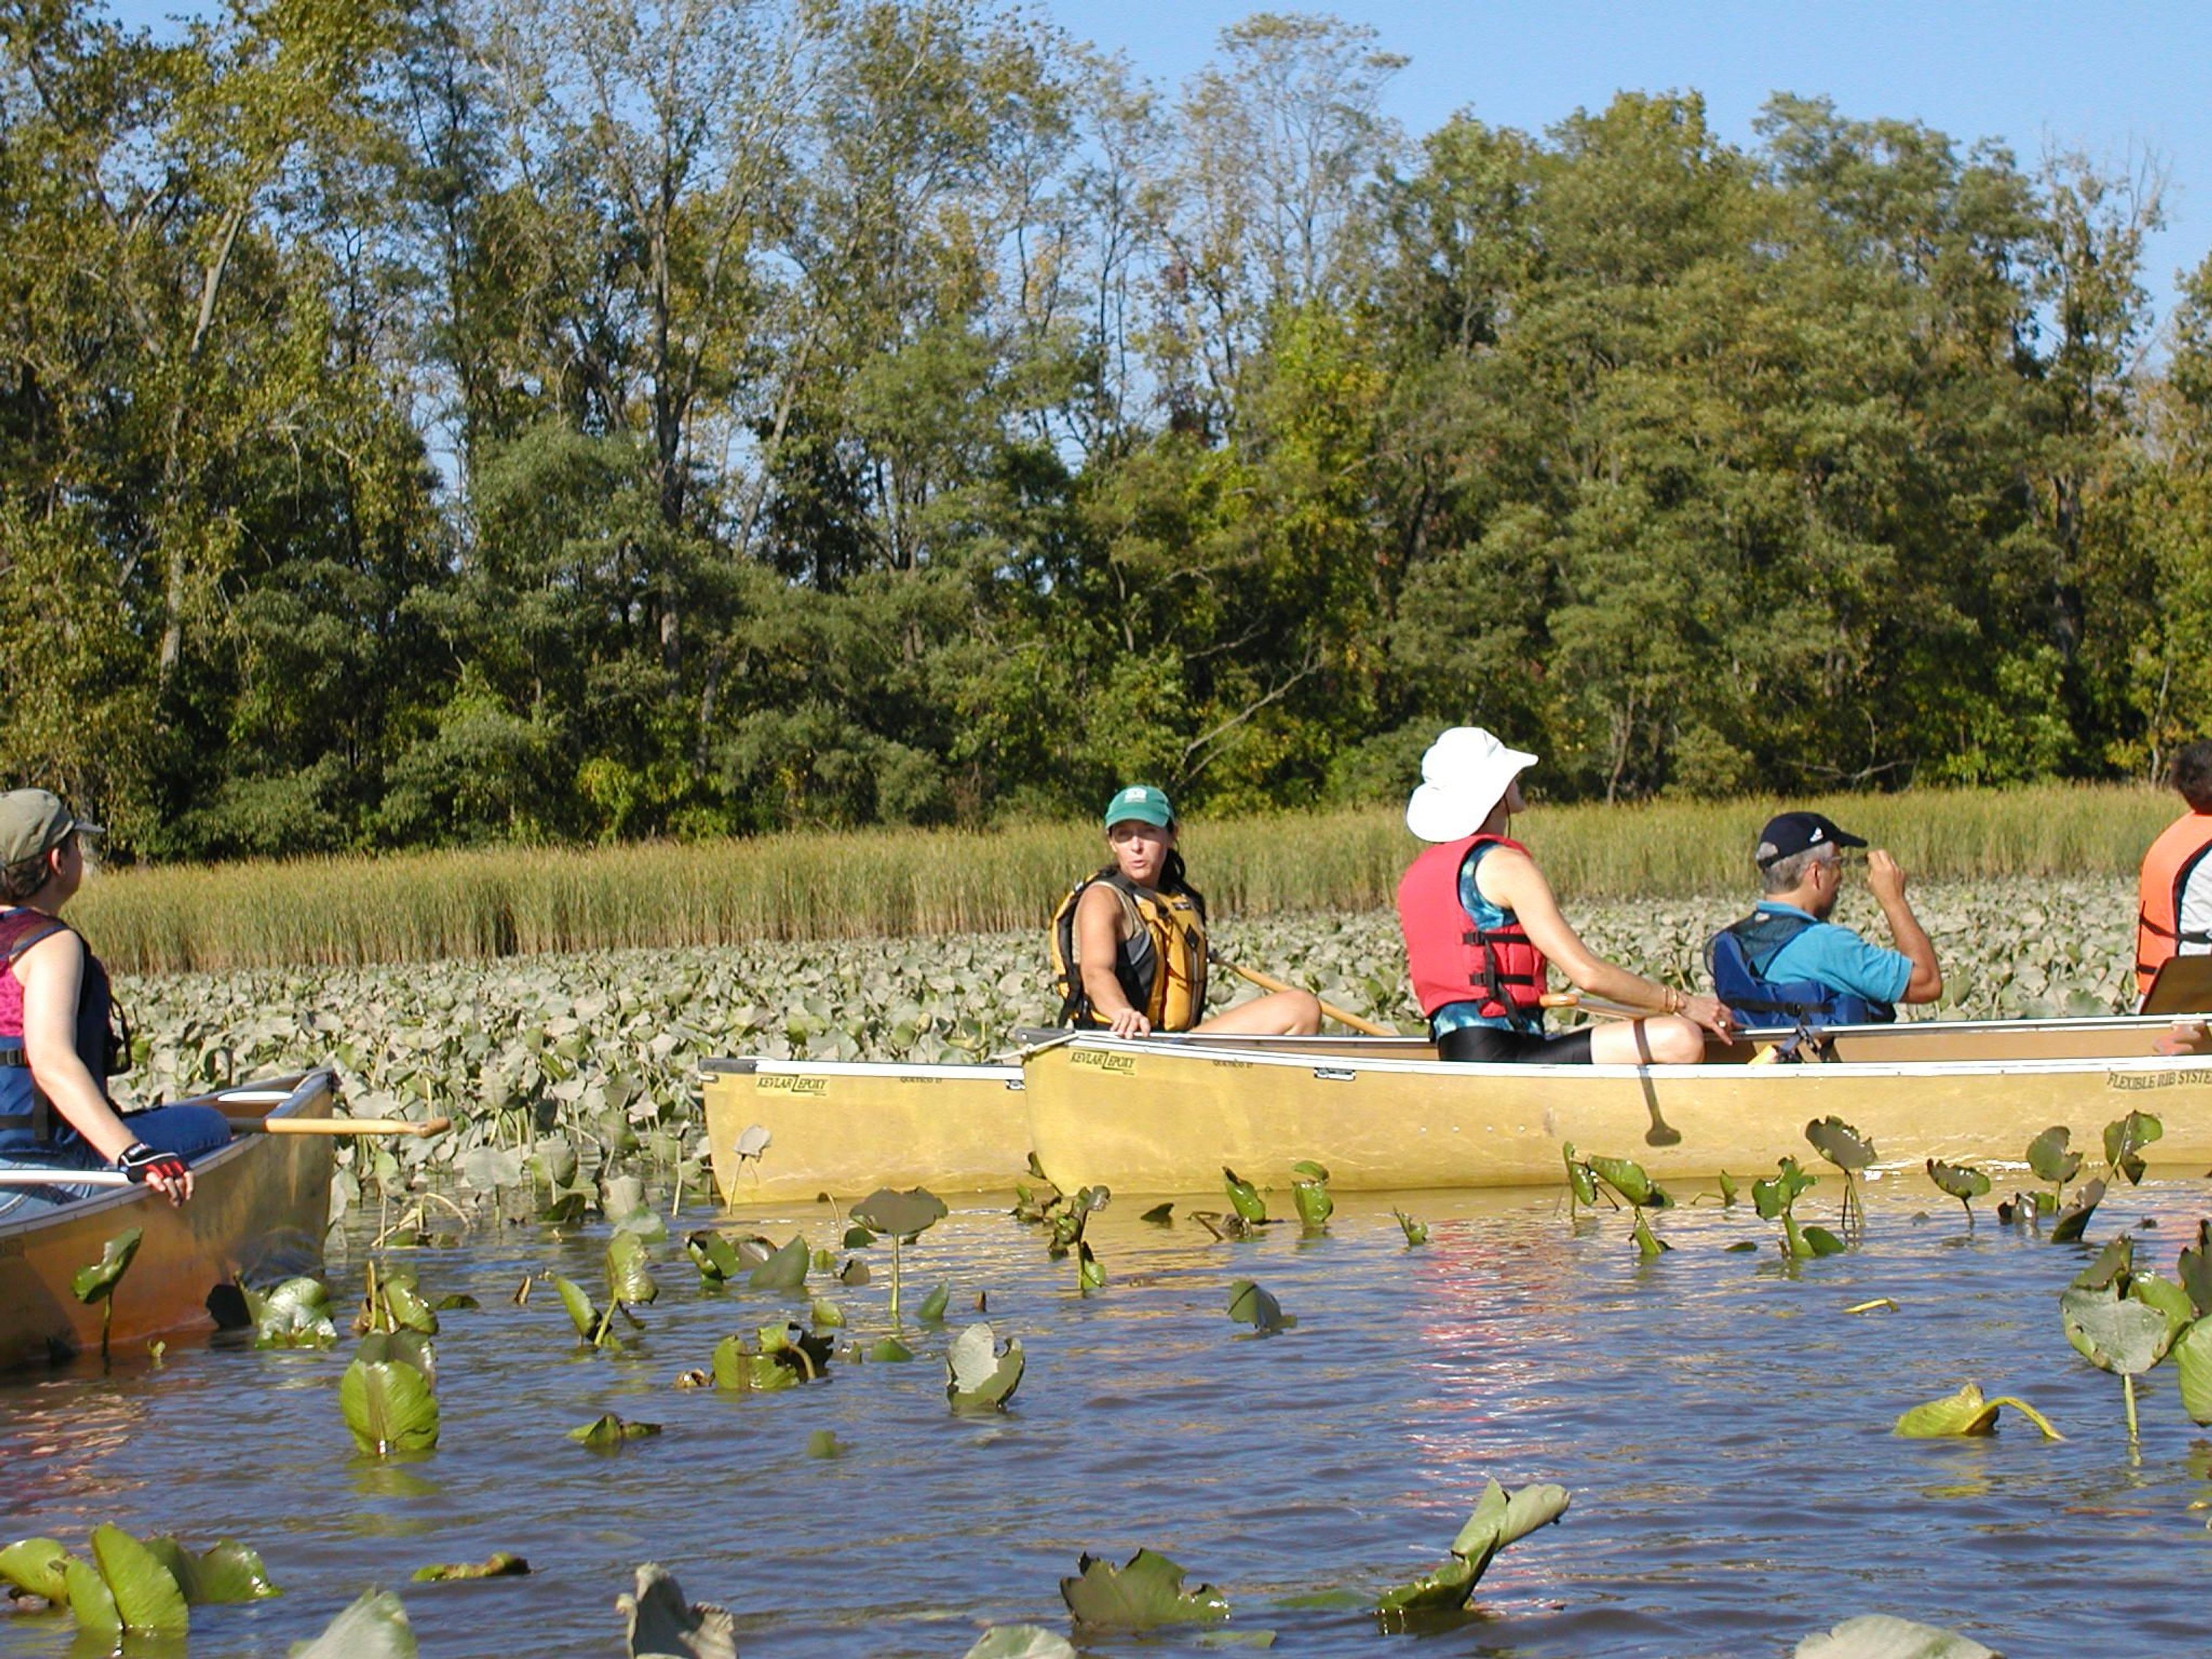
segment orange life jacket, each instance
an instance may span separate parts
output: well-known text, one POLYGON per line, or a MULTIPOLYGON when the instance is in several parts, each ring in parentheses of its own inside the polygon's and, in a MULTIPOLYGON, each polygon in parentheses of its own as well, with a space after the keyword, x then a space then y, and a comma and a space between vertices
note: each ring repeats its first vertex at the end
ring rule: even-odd
POLYGON ((1486 930, 1478 928, 1460 899, 1459 872, 1467 856, 1475 847, 1494 845, 1525 853, 1523 845, 1506 836, 1476 835, 1431 846, 1419 856, 1402 878, 1397 891, 1397 907, 1416 998, 1425 1014, 1432 1015, 1449 1003, 1477 1000, 1485 1018, 1507 1018, 1524 1025, 1540 1022, 1548 963, 1509 910, 1504 927, 1486 930))
POLYGON ((2154 842, 2142 864, 2139 883, 2139 908, 2136 969, 2140 995, 2147 994, 2158 970, 2185 945, 2196 947, 2188 953, 2198 955, 2212 946, 2212 934, 2181 934, 2179 925, 2185 890, 2212 847, 2212 815, 2191 812, 2173 822, 2154 842))

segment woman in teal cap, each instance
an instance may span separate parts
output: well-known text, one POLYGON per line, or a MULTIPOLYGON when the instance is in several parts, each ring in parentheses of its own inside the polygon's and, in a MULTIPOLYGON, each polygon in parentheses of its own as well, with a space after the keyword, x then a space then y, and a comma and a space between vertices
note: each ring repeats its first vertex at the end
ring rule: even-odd
POLYGON ((1311 994, 1297 989, 1267 994, 1204 1019, 1207 962, 1205 899, 1186 879, 1170 804, 1163 790, 1141 783, 1123 787, 1109 801, 1103 818, 1112 861, 1072 890, 1055 914, 1053 941, 1065 1023, 1109 1029, 1117 1036, 1144 1036, 1154 1030, 1251 1035, 1313 1035, 1320 1030, 1321 1006, 1311 994))

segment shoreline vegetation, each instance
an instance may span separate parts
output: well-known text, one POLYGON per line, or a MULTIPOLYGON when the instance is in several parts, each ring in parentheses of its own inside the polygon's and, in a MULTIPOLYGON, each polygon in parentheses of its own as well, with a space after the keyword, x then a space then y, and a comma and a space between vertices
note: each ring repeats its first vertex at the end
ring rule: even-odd
MULTIPOLYGON (((616 951, 752 945, 763 943, 1042 932, 1057 899, 1104 856, 1094 825, 1050 822, 992 832, 879 830, 794 833, 690 844, 660 842, 584 849, 513 849, 132 868, 106 872, 81 894, 71 916, 118 972, 153 975, 286 968, 341 968, 616 951)), ((1567 906, 1714 895, 1716 912, 1753 895, 1749 843, 1771 811, 1809 805, 1895 853, 1914 882, 2132 878, 2144 849, 2179 808, 2171 791, 2115 785, 2044 786, 1798 799, 1538 806, 1516 827, 1537 851, 1567 906)), ((1361 914, 1386 909, 1416 846, 1395 807, 1192 821, 1183 832, 1194 876, 1217 916, 1229 921, 1303 913, 1361 914)))

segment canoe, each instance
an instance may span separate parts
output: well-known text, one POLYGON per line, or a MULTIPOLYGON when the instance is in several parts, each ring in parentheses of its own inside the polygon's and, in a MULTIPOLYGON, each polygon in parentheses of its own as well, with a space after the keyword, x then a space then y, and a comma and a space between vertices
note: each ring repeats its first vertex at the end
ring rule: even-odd
POLYGON ((927 1187, 941 1194, 1006 1191, 1025 1172, 1030 1131, 1023 1105, 1024 1073, 1018 1065, 910 1065, 750 1059, 708 1060, 702 1068, 702 1086, 714 1174, 725 1203, 806 1201, 823 1193, 849 1200, 880 1188, 927 1187), (769 1141, 757 1156, 740 1154, 739 1137, 755 1127, 768 1133, 769 1141))
MULTIPOLYGON (((244 1304, 235 1291, 240 1280, 261 1283, 319 1267, 327 1224, 334 1139, 325 1134, 240 1133, 229 1146, 194 1164, 195 1196, 179 1207, 142 1186, 104 1189, 80 1201, 0 1223, 0 1370, 33 1363, 58 1363, 100 1345, 101 1310, 79 1303, 70 1286, 77 1271, 100 1260, 106 1242, 133 1227, 143 1231, 140 1249, 113 1293, 111 1351, 154 1337, 241 1322, 244 1304)), ((198 1098, 236 1118, 322 1117, 329 1109, 332 1075, 319 1071, 235 1087, 198 1098)))
POLYGON ((1821 1168, 1803 1137, 1808 1122, 1835 1115, 1874 1142, 1879 1169, 1919 1169, 1927 1159, 2021 1167, 2032 1137, 2060 1124, 2095 1163, 2105 1124, 2137 1108, 2161 1119, 2165 1137, 2148 1152, 2154 1162, 2203 1166, 2212 1157, 2212 1054, 2161 1055, 2153 1047, 2176 1028, 2172 1018, 2120 1016, 2096 1019, 1918 1023, 1835 1030, 1832 1060, 1772 1064, 1772 1033, 1709 1048, 1707 1062, 1689 1066, 1448 1065, 1407 1040, 1134 1041, 1089 1033, 1033 1056, 1024 1076, 1033 1147, 1046 1174, 1064 1188, 1089 1184, 1161 1194, 1218 1190, 1224 1164, 1255 1182, 1287 1181, 1291 1163, 1311 1158, 1328 1167, 1335 1188, 1373 1191, 1549 1184, 1563 1180, 1561 1147, 1638 1160, 1658 1181, 1770 1174, 1784 1154, 1821 1168))
POLYGON ((1422 1037, 1115 1037, 1029 1032, 1020 1067, 860 1064, 753 1059, 709 1062, 705 1084, 712 1159, 726 1202, 858 1196, 878 1185, 926 1185, 941 1193, 1004 1191, 1022 1176, 1032 1153, 1055 1183, 1162 1194, 1217 1191, 1224 1164, 1260 1182, 1287 1180, 1290 1164, 1310 1158, 1328 1166, 1336 1189, 1383 1191, 1551 1184, 1562 1180, 1561 1146, 1639 1160, 1660 1181, 1767 1173, 1784 1153, 1814 1159, 1802 1133, 1808 1121, 1836 1115, 1874 1140, 1881 1168, 1919 1168, 1926 1159, 2018 1166, 2033 1134, 2063 1124, 2094 1163, 2104 1124, 2139 1107, 2163 1121, 2153 1162, 2204 1167, 2212 1158, 2212 1054, 2160 1055, 2154 1046, 2177 1029, 2174 1018, 2118 1016, 2086 1019, 1917 1022, 1836 1030, 1829 1060, 1774 1063, 1775 1032, 1711 1047, 1706 1064, 1679 1067, 1445 1065, 1422 1037), (760 1157, 739 1159, 737 1140, 752 1125, 771 1135, 760 1157))

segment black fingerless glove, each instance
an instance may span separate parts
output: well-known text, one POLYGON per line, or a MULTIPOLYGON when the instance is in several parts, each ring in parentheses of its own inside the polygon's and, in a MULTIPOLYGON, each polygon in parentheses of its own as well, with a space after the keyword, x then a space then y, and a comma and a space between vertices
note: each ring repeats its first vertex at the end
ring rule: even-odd
POLYGON ((145 1183, 150 1176, 158 1176, 166 1182, 181 1181, 188 1173, 188 1166, 183 1158, 173 1152, 155 1150, 142 1141, 135 1141, 115 1160, 115 1168, 128 1176, 134 1183, 145 1183))

